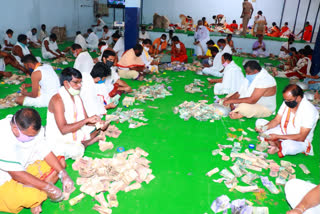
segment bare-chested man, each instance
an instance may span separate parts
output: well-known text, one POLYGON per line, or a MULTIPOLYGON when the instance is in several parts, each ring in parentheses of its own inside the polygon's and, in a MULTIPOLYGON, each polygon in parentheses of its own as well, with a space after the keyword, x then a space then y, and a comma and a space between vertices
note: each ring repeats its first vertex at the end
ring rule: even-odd
POLYGON ((242 35, 246 35, 247 33, 247 28, 249 21, 251 18, 254 10, 252 5, 248 0, 244 0, 243 5, 243 10, 240 18, 244 19, 243 20, 243 24, 242 22, 243 28, 243 30, 242 35))

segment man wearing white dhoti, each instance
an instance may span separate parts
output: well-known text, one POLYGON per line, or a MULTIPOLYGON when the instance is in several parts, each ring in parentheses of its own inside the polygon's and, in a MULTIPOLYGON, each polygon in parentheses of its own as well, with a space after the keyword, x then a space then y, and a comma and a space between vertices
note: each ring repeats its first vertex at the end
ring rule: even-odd
POLYGON ((37 34, 37 30, 38 29, 34 28, 33 29, 27 32, 26 34, 28 39, 28 43, 31 47, 38 48, 41 46, 41 42, 42 41, 38 40, 37 34))
POLYGON ((158 73, 158 66, 159 62, 155 61, 153 57, 150 56, 149 51, 152 45, 152 41, 150 39, 146 39, 142 42, 143 50, 142 55, 140 56, 146 67, 152 73, 158 73))
POLYGON ((53 59, 66 56, 59 50, 56 40, 57 42, 57 38, 56 34, 52 33, 49 37, 45 38, 42 43, 42 57, 45 59, 53 59))
POLYGON ((210 39, 210 35, 209 31, 203 24, 202 20, 199 20, 198 22, 198 26, 197 26, 194 38, 195 38, 195 43, 194 41, 195 49, 195 54, 198 56, 202 56, 206 54, 207 50, 207 44, 206 44, 210 39))
POLYGON ((82 35, 80 31, 78 31, 77 30, 76 35, 74 42, 75 44, 79 44, 82 48, 82 50, 86 51, 87 49, 87 43, 85 39, 82 35))
POLYGON ((262 117, 269 117, 276 109, 276 92, 277 88, 275 79, 264 69, 255 61, 249 61, 244 66, 246 73, 246 78, 243 82, 238 92, 231 94, 224 99, 224 105, 228 106, 229 104, 232 111, 229 115, 231 119, 238 119, 244 117, 250 118, 255 117, 259 118, 262 117))
POLYGON ((96 50, 98 47, 99 39, 97 35, 91 30, 93 29, 89 29, 87 30, 88 36, 86 40, 87 42, 87 48, 92 50, 96 50))
POLYGON ((16 98, 16 103, 20 105, 26 106, 41 107, 48 107, 49 102, 52 96, 56 94, 60 88, 60 84, 58 76, 54 70, 51 65, 39 63, 34 56, 29 54, 23 57, 22 61, 28 70, 32 70, 31 77, 31 84, 23 84, 21 88, 21 94, 23 95, 16 98), (29 87, 33 88, 31 92, 29 92, 25 89, 29 87))
POLYGON ((295 155, 300 153, 304 153, 308 155, 313 155, 313 151, 312 142, 315 128, 319 117, 319 113, 312 103, 309 102, 304 96, 304 92, 299 86, 291 84, 286 87, 283 91, 283 97, 284 101, 280 108, 276 117, 269 122, 265 120, 257 120, 256 124, 258 132, 262 132, 262 129, 265 130, 264 134, 268 136, 265 139, 270 145, 268 152, 272 154, 278 153, 279 157, 281 158, 287 155, 295 155), (261 129, 261 126, 266 127, 261 129))
POLYGON ((108 26, 106 24, 103 28, 103 32, 102 36, 99 41, 102 41, 109 45, 110 44, 112 40, 111 41, 112 36, 112 32, 110 31, 108 26))
POLYGON ((239 91, 241 85, 244 80, 244 76, 241 69, 238 65, 237 66, 233 60, 232 62, 232 55, 228 53, 224 53, 222 57, 222 63, 225 68, 224 69, 224 74, 222 79, 214 79, 210 80, 210 83, 217 83, 214 87, 214 94, 218 95, 227 94, 231 94, 236 92, 239 91))
POLYGON ((19 63, 19 64, 23 66, 23 63, 21 61, 21 57, 22 59, 25 55, 32 54, 27 46, 27 36, 23 34, 20 34, 17 39, 18 40, 14 47, 13 46, 12 53, 15 58, 19 63))
POLYGON ((89 53, 87 52, 89 51, 83 51, 80 45, 78 44, 73 44, 71 48, 71 50, 73 54, 76 59, 73 67, 78 70, 82 73, 90 73, 94 65, 94 63, 93 59, 89 53))
MULTIPOLYGON (((53 151, 55 155, 65 156, 66 159, 70 158, 75 159, 83 156, 85 148, 86 147, 100 140, 105 140, 105 137, 99 135, 97 130, 93 131, 95 123, 101 122, 100 117, 96 115, 88 117, 83 105, 83 103, 79 95, 81 89, 82 75, 78 70, 69 67, 63 70, 60 77, 61 88, 60 88, 58 93, 52 97, 49 104, 47 114, 47 118, 46 135, 47 141, 53 145, 53 151)), ((108 128, 105 124, 102 130, 108 128)))

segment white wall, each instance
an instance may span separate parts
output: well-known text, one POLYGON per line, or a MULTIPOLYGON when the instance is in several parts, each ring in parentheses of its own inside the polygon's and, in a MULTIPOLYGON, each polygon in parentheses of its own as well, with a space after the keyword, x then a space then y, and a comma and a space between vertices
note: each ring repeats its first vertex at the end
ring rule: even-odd
MULTIPOLYGON (((240 17, 242 10, 242 0, 165 0, 157 1, 155 0, 143 0, 143 23, 145 24, 152 23, 154 13, 167 16, 172 23, 180 23, 179 14, 190 15, 195 20, 201 19, 204 15, 209 23, 213 23, 212 16, 218 14, 224 14, 227 18, 227 22, 230 23, 235 19, 238 23, 242 23, 240 17)), ((284 0, 257 0, 251 4, 253 4, 255 15, 259 10, 263 11, 270 26, 272 22, 276 22, 279 26, 282 10, 284 0)), ((289 28, 293 28, 298 2, 298 0, 287 0, 287 1, 284 13, 283 22, 289 22, 289 28)), ((296 32, 300 31, 303 27, 305 17, 309 0, 301 0, 297 23, 296 32)), ((313 25, 315 20, 316 13, 319 6, 320 0, 312 0, 312 2, 307 20, 313 25)), ((316 27, 316 32, 318 31, 320 22, 320 15, 318 18, 318 23, 316 27)), ((250 24, 253 24, 253 19, 251 19, 250 24)))
POLYGON ((47 31, 50 32, 52 27, 57 26, 67 26, 67 36, 74 36, 76 31, 80 30, 84 32, 93 24, 96 22, 93 14, 93 0, 1 0, 0 5, 1 9, 0 18, 0 35, 1 41, 6 29, 11 28, 14 32, 13 40, 15 40, 20 33, 25 33, 35 26, 39 31, 41 24, 47 24, 47 31))

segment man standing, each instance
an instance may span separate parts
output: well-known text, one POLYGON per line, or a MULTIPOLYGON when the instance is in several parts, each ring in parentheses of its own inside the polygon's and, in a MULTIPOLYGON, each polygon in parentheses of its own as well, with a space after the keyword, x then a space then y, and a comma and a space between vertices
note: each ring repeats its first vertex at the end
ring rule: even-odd
POLYGON ((42 212, 41 205, 48 197, 53 201, 58 202, 62 201, 64 197, 62 191, 54 185, 60 177, 62 182, 63 192, 70 194, 74 189, 74 184, 65 170, 66 165, 63 157, 56 157, 51 151, 49 146, 45 141, 44 130, 41 126, 41 119, 39 113, 33 109, 29 108, 24 108, 15 113, 15 115, 9 115, 4 119, 0 120, 1 136, 5 139, 0 142, 0 212, 18 213, 24 208, 31 208, 32 214, 38 214, 42 212))
POLYGON ((52 33, 50 36, 43 40, 42 49, 42 57, 45 59, 53 59, 61 57, 62 57, 66 56, 60 51, 56 42, 57 41, 57 37, 56 34, 52 33))
POLYGON ((283 97, 284 101, 280 108, 276 117, 269 122, 265 120, 257 120, 256 125, 258 132, 262 132, 262 129, 267 131, 263 132, 267 136, 265 139, 270 145, 268 153, 273 154, 278 153, 279 157, 281 158, 287 155, 295 155, 300 153, 304 153, 308 155, 313 155, 312 142, 315 128, 319 117, 319 113, 312 103, 309 102, 304 96, 303 90, 298 86, 294 84, 289 84, 283 91, 283 97))
POLYGON ((56 94, 60 87, 59 78, 54 70, 51 65, 39 63, 34 56, 29 54, 25 56, 22 60, 25 66, 28 70, 32 71, 31 76, 31 84, 23 84, 21 87, 21 94, 23 95, 16 98, 16 103, 20 105, 38 107, 47 107, 52 96, 56 94), (29 92, 26 89, 27 87, 31 87, 33 91, 29 92))
POLYGON ((204 21, 200 20, 198 21, 198 25, 196 29, 195 36, 194 35, 195 40, 194 45, 196 46, 195 48, 195 52, 197 56, 201 56, 205 55, 207 51, 207 47, 206 43, 210 40, 210 34, 208 30, 204 25, 203 27, 203 22, 204 21))
POLYGON ((242 22, 243 27, 243 31, 242 34, 244 37, 247 33, 247 29, 249 21, 251 18, 254 10, 252 5, 248 0, 244 0, 243 5, 243 10, 240 18, 244 19, 243 20, 243 24, 242 22))
POLYGON ((303 29, 302 31, 298 33, 297 36, 301 34, 304 31, 303 35, 302 34, 302 39, 305 41, 310 42, 312 38, 311 39, 312 35, 312 25, 309 25, 311 24, 307 21, 305 24, 304 30, 303 29))

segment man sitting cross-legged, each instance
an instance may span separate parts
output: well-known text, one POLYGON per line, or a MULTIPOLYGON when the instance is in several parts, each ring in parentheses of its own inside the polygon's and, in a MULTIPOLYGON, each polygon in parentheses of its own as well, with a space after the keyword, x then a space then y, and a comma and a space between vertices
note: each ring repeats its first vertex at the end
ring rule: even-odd
POLYGON ((28 106, 41 107, 48 107, 49 102, 52 96, 56 94, 60 87, 59 79, 55 71, 51 65, 39 63, 33 55, 30 54, 23 57, 22 61, 27 69, 33 71, 31 74, 31 84, 23 84, 21 88, 21 94, 23 95, 16 98, 16 103, 20 105, 28 106), (27 87, 31 87, 33 91, 29 92, 26 89, 27 87))
POLYGON ((256 125, 258 132, 263 132, 266 136, 266 140, 270 145, 268 152, 271 154, 278 153, 279 157, 283 157, 287 155, 295 155, 300 153, 304 153, 309 155, 313 155, 312 143, 314 132, 319 116, 317 109, 304 97, 304 92, 299 86, 291 84, 286 87, 283 91, 283 97, 284 101, 280 108, 276 117, 269 122, 265 120, 257 120, 256 125))
POLYGON ((44 129, 41 125, 41 119, 39 113, 33 109, 29 108, 24 108, 15 113, 15 115, 9 115, 4 119, 0 120, 1 134, 4 140, 0 142, 1 149, 0 150, 0 212, 15 213, 19 213, 24 208, 31 208, 31 213, 36 214, 42 213, 41 205, 48 197, 53 201, 58 202, 64 199, 62 191, 54 185, 61 178, 64 193, 70 194, 74 189, 74 184, 65 170, 66 165, 63 157, 56 157, 51 151, 50 147, 46 142, 44 133, 44 129))
POLYGON ((276 92, 277 88, 275 79, 264 69, 255 61, 249 61, 244 66, 246 73, 246 78, 243 82, 238 92, 237 92, 232 95, 227 96, 224 101, 224 105, 230 105, 232 111, 229 116, 233 119, 238 119, 244 117, 250 118, 255 117, 259 118, 262 117, 268 117, 275 111, 276 107, 276 92))
MULTIPOLYGON (((98 130, 93 131, 93 127, 87 125, 93 125, 101 121, 100 117, 95 115, 90 117, 88 117, 79 94, 82 84, 82 75, 78 70, 69 67, 63 70, 60 77, 61 88, 57 94, 53 96, 49 104, 47 114, 47 119, 46 136, 49 142, 50 142, 54 145, 53 152, 57 155, 62 155, 66 157, 75 159, 83 156, 84 151, 86 147, 100 140, 104 140, 105 138, 98 135, 98 130)), ((107 125, 101 129, 106 130, 107 125)))

